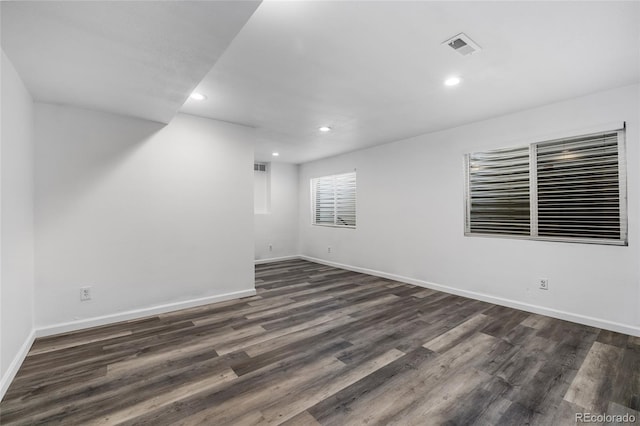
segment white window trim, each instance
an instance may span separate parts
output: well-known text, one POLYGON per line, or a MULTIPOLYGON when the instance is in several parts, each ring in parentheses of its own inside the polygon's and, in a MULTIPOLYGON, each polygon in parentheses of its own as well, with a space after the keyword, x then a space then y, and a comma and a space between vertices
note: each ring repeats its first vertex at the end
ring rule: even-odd
POLYGON ((356 170, 351 172, 341 173, 330 175, 322 176, 310 179, 310 192, 311 224, 312 226, 329 227, 337 228, 356 229, 357 223, 357 183, 356 170), (356 215, 356 224, 354 225, 336 224, 337 220, 337 209, 334 203, 334 222, 330 224, 328 223, 316 223, 316 189, 314 183, 317 179, 328 178, 334 178, 346 175, 353 175, 356 180, 356 198, 353 200, 356 201, 356 207, 354 211, 356 215))

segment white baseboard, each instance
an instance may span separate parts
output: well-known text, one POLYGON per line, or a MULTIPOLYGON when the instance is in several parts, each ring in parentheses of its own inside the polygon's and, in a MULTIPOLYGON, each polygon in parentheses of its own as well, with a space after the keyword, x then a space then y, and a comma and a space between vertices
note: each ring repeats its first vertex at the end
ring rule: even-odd
POLYGON ((105 325, 117 322, 140 318, 144 317, 173 311, 188 308, 229 300, 252 296, 257 293, 254 289, 240 291, 177 302, 170 303, 112 314, 46 326, 35 328, 35 337, 41 337, 74 331, 87 328, 105 325))
POLYGON ((74 331, 128 320, 135 319, 157 314, 214 303, 235 299, 252 296, 256 294, 255 288, 241 291, 170 303, 113 314, 46 326, 33 329, 30 334, 9 366, 6 372, 0 379, 0 400, 2 399, 26 357, 30 349, 36 338, 74 331))
POLYGON ((4 375, 0 379, 0 399, 1 401, 10 385, 17 373, 28 353, 36 337, 35 330, 32 330, 29 335, 12 361, 4 375))
POLYGON ((400 282, 427 288, 503 306, 577 323, 640 337, 640 327, 630 325, 559 310, 553 309, 489 295, 456 288, 398 275, 370 269, 343 264, 303 255, 299 255, 298 258, 326 265, 357 272, 389 279, 400 282))
POLYGON ((256 265, 282 261, 298 259, 302 258, 298 255, 289 255, 291 256, 286 256, 273 258, 261 259, 255 260, 254 262, 256 265))

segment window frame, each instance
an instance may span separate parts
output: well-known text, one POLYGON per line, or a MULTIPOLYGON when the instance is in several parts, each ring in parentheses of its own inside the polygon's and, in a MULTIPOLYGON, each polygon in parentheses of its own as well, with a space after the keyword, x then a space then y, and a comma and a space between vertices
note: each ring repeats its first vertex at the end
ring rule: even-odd
POLYGON ((340 173, 312 178, 310 180, 310 190, 311 198, 310 196, 311 214, 311 225, 316 226, 352 229, 356 229, 357 223, 357 179, 356 170, 344 173, 340 173), (334 189, 333 204, 334 216, 333 223, 317 223, 316 212, 316 200, 317 196, 315 183, 321 179, 326 179, 330 178, 334 179, 352 174, 355 184, 355 191, 353 200, 354 202, 354 225, 336 223, 337 221, 337 212, 338 210, 336 201, 335 186, 334 189))
MULTIPOLYGON (((620 126, 605 130, 534 142, 528 144, 529 150, 530 226, 530 235, 516 235, 505 233, 486 233, 474 232, 470 231, 471 207, 471 193, 469 160, 472 153, 464 154, 464 235, 472 237, 499 238, 542 241, 621 246, 628 246, 628 219, 627 170, 626 127, 624 123, 620 126), (620 227, 620 239, 558 236, 538 236, 538 183, 537 150, 538 146, 558 144, 575 139, 606 134, 607 133, 617 133, 618 179, 620 227)), ((474 153, 498 152, 503 149, 494 149, 474 153)), ((514 149, 519 147, 523 148, 528 145, 511 146, 505 150, 514 149)))

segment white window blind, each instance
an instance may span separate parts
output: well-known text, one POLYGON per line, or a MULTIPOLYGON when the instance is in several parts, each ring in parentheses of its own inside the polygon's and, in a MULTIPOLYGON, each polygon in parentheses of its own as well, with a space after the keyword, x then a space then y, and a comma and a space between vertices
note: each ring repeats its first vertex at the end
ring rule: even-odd
POLYGON ((466 175, 466 210, 465 233, 469 235, 490 235, 519 237, 548 240, 627 245, 626 170, 624 155, 624 130, 612 131, 538 143, 516 148, 469 154, 465 157, 466 175))
POLYGON ((594 135, 546 144, 540 144, 536 147, 537 161, 538 233, 541 236, 621 240, 621 214, 620 171, 618 153, 618 132, 605 134, 594 135))
POLYGON ((470 154, 468 160, 469 188, 471 192, 469 199, 469 204, 470 213, 468 226, 470 232, 521 235, 530 235, 530 206, 529 147, 524 147, 490 152, 470 154))
POLYGON ((313 224, 329 226, 348 227, 354 228, 356 225, 356 172, 334 175, 317 178, 311 180, 313 224))

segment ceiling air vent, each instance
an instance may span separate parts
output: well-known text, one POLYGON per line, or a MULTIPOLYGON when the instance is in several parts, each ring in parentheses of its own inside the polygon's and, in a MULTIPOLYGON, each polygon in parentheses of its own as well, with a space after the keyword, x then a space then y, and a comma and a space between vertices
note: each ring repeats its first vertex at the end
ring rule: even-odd
POLYGON ((457 52, 464 56, 472 54, 480 51, 481 49, 479 45, 478 45, 465 34, 461 33, 457 35, 442 43, 447 45, 457 52))
POLYGON ((254 163, 254 171, 265 172, 266 172, 266 164, 262 163, 254 163))

